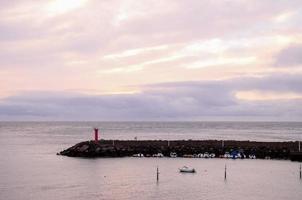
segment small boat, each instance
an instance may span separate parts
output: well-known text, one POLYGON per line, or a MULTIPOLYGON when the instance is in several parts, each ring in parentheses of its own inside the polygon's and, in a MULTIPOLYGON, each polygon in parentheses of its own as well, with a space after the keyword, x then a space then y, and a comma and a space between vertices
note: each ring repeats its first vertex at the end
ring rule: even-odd
POLYGON ((210 156, 208 152, 205 152, 204 154, 204 158, 209 158, 210 156))
POLYGON ((242 158, 241 153, 235 150, 230 153, 232 154, 230 154, 232 159, 241 159, 242 158))
POLYGON ((194 173, 197 171, 193 168, 190 168, 186 166, 181 167, 183 168, 179 168, 179 171, 183 173, 194 173))
POLYGON ((224 157, 225 158, 231 158, 232 157, 230 153, 229 152, 225 152, 224 157))
POLYGON ((170 155, 171 158, 176 158, 177 156, 178 155, 174 152, 171 152, 170 155))
POLYGON ((241 153, 238 153, 236 156, 236 158, 240 159, 244 156, 242 156, 241 153))
POLYGON ((133 154, 133 157, 143 157, 145 156, 141 153, 137 153, 139 154, 133 154))
POLYGON ((152 158, 153 157, 160 157, 160 158, 165 156, 161 153, 156 153, 158 154, 153 154, 152 158))
POLYGON ((200 153, 196 156, 198 156, 198 158, 203 158, 204 156, 204 154, 200 153))

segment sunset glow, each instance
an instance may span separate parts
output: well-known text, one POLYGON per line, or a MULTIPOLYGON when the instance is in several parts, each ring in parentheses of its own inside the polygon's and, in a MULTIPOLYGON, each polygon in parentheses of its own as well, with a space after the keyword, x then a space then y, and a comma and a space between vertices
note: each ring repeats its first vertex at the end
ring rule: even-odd
POLYGON ((255 91, 240 91, 236 93, 236 96, 238 99, 250 101, 262 101, 281 100, 287 100, 298 99, 302 99, 302 94, 294 93, 281 93, 273 92, 255 91))
MULTIPOLYGON (((255 109, 250 106, 268 101, 273 108, 259 111, 259 115, 277 109, 281 117, 292 105, 300 105, 302 90, 302 59, 301 1, 249 1, 193 1, 185 2, 167 1, 161 2, 122 0, 115 1, 67 0, 21 1, 3 3, 0 9, 1 52, 0 67, 1 82, 0 87, 0 109, 5 113, 13 112, 12 107, 21 107, 35 101, 37 97, 50 93, 59 98, 68 96, 89 99, 100 99, 99 109, 105 105, 103 95, 110 94, 116 99, 105 104, 118 113, 115 105, 125 101, 129 107, 138 104, 137 113, 144 113, 146 119, 158 117, 145 114, 153 101, 158 109, 167 112, 162 115, 171 117, 176 113, 181 116, 185 113, 193 118, 197 118, 212 115, 219 117, 222 112, 237 116, 255 109), (178 112, 175 105, 185 99, 192 99, 184 102, 183 114, 178 112), (203 110, 211 109, 208 113, 192 114, 197 108, 203 110), (27 97, 23 99, 25 94, 34 94, 31 101, 26 103, 27 97), (281 101, 285 104, 282 109, 276 105, 281 101)), ((296 113, 293 118, 302 118, 302 109, 301 115, 296 113)), ((44 101, 40 104, 53 104, 44 101)), ((134 118, 142 118, 133 114, 134 118)), ((8 114, 1 116, 5 119, 8 114)))
POLYGON ((63 14, 78 8, 82 7, 87 1, 88 0, 52 0, 47 4, 46 9, 50 14, 56 15, 63 14))

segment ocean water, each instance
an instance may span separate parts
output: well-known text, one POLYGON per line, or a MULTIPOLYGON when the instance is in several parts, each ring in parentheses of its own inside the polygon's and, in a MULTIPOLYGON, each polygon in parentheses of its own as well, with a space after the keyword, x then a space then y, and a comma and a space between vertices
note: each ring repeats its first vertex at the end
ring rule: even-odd
POLYGON ((302 140, 302 123, 296 122, 0 122, 0 199, 11 200, 45 200, 60 199, 64 200, 97 199, 180 199, 261 199, 272 200, 285 199, 300 200, 302 195, 302 182, 299 178, 299 163, 295 162, 275 160, 236 160, 214 159, 164 158, 106 158, 88 159, 57 156, 56 153, 78 142, 91 139, 93 134, 92 127, 98 127, 101 131, 101 137, 105 139, 132 139, 136 137, 140 139, 228 139, 266 141, 288 141, 302 140), (178 168, 188 164, 197 170, 197 174, 179 174, 178 168), (156 181, 156 166, 160 169, 159 182, 156 181), (227 164, 227 181, 224 180, 224 168, 227 164))

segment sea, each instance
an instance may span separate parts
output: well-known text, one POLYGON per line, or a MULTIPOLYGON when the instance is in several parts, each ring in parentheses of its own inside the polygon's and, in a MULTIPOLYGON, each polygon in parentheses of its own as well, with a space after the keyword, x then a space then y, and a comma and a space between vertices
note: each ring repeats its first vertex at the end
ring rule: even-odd
POLYGON ((0 122, 0 200, 51 200, 55 199, 66 200, 119 200, 140 200, 147 199, 170 200, 186 199, 195 200, 220 200, 224 199, 237 200, 282 200, 286 199, 300 200, 302 196, 302 181, 299 176, 299 168, 301 163, 284 160, 251 160, 247 159, 239 160, 220 159, 164 158, 100 158, 90 159, 59 156, 55 154, 79 142, 93 139, 93 128, 100 128, 100 139, 114 139, 125 140, 137 138, 139 140, 155 140, 200 139, 270 141, 302 141, 302 122, 214 122, 0 122), (192 174, 181 174, 178 169, 184 165, 194 167, 198 173, 192 174), (157 167, 159 171, 159 180, 156 179, 157 167))

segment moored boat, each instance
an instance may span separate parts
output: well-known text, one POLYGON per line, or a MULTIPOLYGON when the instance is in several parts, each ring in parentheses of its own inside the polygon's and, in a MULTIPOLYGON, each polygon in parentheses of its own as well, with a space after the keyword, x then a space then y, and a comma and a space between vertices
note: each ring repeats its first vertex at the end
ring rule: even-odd
POLYGON ((200 153, 196 156, 198 156, 198 158, 203 158, 204 156, 204 154, 200 153))
POLYGON ((197 171, 193 168, 190 168, 186 166, 181 167, 183 168, 179 168, 179 171, 183 173, 194 173, 197 171))
POLYGON ((209 158, 210 156, 208 152, 205 152, 204 154, 204 158, 209 158))
POLYGON ((133 154, 133 157, 143 157, 145 156, 141 153, 137 153, 139 154, 133 154))
POLYGON ((161 153, 156 153, 158 154, 153 154, 152 157, 160 157, 160 158, 165 156, 161 153))
POLYGON ((171 158, 176 158, 177 157, 177 153, 173 152, 171 152, 170 155, 171 158))
POLYGON ((250 154, 249 157, 251 159, 256 159, 256 155, 252 154, 250 154))

